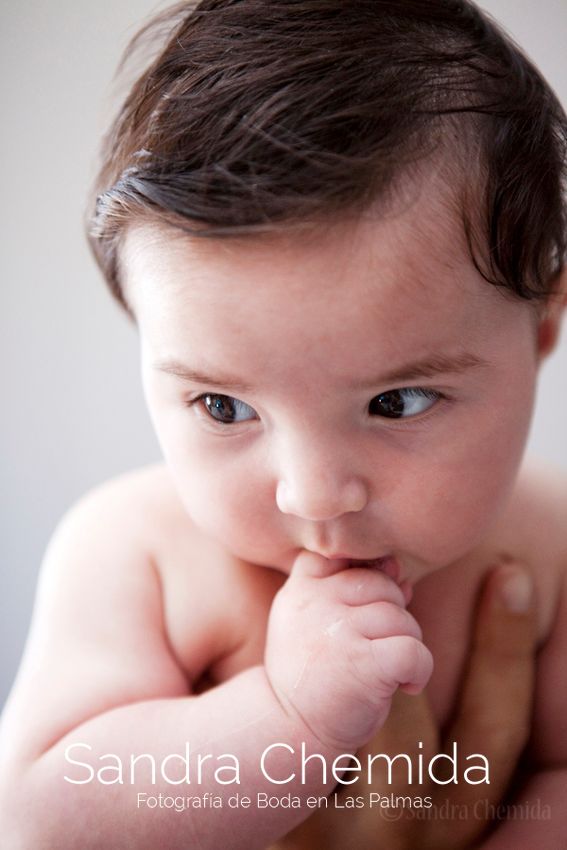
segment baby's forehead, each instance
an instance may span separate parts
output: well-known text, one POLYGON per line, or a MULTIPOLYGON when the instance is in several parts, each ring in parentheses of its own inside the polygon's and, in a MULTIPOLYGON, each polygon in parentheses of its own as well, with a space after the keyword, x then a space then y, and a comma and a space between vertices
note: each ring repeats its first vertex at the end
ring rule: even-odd
POLYGON ((199 363, 202 373, 262 374, 271 376, 275 385, 285 386, 302 381, 301 373, 308 363, 311 376, 332 371, 338 381, 369 375, 373 363, 384 364, 482 351, 484 341, 506 336, 514 323, 517 307, 506 302, 499 291, 480 276, 462 245, 458 245, 445 216, 442 226, 414 205, 405 213, 315 231, 302 240, 273 234, 268 238, 224 242, 166 234, 134 232, 129 255, 134 268, 133 301, 147 362, 199 363))
POLYGON ((323 269, 359 273, 395 276, 399 288, 407 281, 416 282, 438 276, 441 270, 474 269, 474 262, 469 250, 458 199, 453 191, 434 172, 425 180, 408 180, 389 198, 380 198, 362 210, 344 210, 322 220, 277 223, 264 231, 210 237, 188 232, 187 221, 175 226, 155 220, 133 221, 126 231, 121 250, 121 265, 127 289, 138 286, 140 279, 151 277, 164 286, 177 285, 182 278, 188 282, 200 274, 210 272, 212 278, 222 270, 234 276, 240 270, 247 269, 265 277, 263 285, 268 287, 276 271, 282 274, 291 290, 308 284, 310 272, 319 272, 323 269))
POLYGON ((157 223, 132 228, 125 249, 133 305, 143 344, 144 362, 198 364, 201 374, 235 374, 246 381, 253 374, 259 382, 270 380, 274 387, 315 386, 332 372, 338 387, 371 378, 378 364, 383 375, 391 368, 397 379, 404 364, 434 359, 436 364, 464 356, 491 360, 483 355, 525 336, 527 304, 485 281, 472 259, 456 196, 432 179, 408 184, 391 202, 303 227, 278 228, 270 232, 221 239, 195 236, 157 223))

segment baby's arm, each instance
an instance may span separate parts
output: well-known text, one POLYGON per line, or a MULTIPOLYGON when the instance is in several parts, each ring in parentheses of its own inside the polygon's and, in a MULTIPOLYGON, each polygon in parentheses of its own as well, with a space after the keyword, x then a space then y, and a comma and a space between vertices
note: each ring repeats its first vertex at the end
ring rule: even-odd
POLYGON ((501 823, 493 835, 482 844, 482 850, 531 850, 535 847, 545 850, 553 850, 566 846, 567 826, 567 809, 565 805, 567 790, 567 690, 565 678, 565 660, 567 656, 567 579, 563 575, 553 630, 537 657, 534 714, 530 751, 534 772, 507 807, 502 807, 501 823))
MULTIPOLYGON (((385 576, 356 570, 335 574, 323 574, 323 559, 304 555, 277 598, 270 616, 266 662, 201 695, 191 695, 187 680, 172 656, 164 630, 159 583, 150 558, 137 541, 147 539, 148 516, 125 505, 119 487, 108 486, 80 503, 62 523, 45 556, 32 628, 23 663, 3 718, 0 790, 3 841, 12 849, 121 848, 263 848, 309 815, 309 808, 249 810, 227 807, 227 798, 237 791, 255 800, 257 792, 289 792, 301 798, 328 793, 336 782, 329 776, 325 784, 316 770, 303 785, 299 774, 284 786, 270 784, 259 769, 260 753, 279 740, 299 751, 303 740, 309 752, 322 752, 329 765, 338 753, 357 750, 385 719, 393 692, 400 683, 418 691, 429 677, 431 662, 397 585, 385 576), (241 784, 221 785, 206 768, 201 784, 168 785, 157 773, 156 784, 129 784, 129 754, 151 753, 158 765, 166 755, 181 752, 189 740, 192 754, 212 753, 207 767, 225 752, 238 757, 241 784), (109 753, 118 755, 125 766, 124 784, 70 784, 63 777, 85 778, 85 767, 77 769, 64 759, 67 745, 86 742, 92 749, 74 757, 97 768, 117 761, 96 758, 109 753), (210 811, 136 808, 138 791, 170 796, 214 794, 223 798, 224 808, 210 811)), ((289 760, 278 769, 289 774, 289 760)))

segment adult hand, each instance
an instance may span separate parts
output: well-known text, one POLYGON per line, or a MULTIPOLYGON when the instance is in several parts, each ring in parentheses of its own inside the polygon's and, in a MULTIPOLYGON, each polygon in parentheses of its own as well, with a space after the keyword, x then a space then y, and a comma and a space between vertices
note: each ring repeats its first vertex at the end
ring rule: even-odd
MULTIPOLYGON (((425 693, 413 697, 398 691, 386 724, 358 754, 364 765, 368 753, 407 753, 415 766, 419 753, 423 753, 424 763, 434 754, 448 751, 444 743, 456 741, 462 753, 483 752, 490 765, 490 784, 473 785, 462 781, 458 784, 409 786, 400 779, 392 784, 364 785, 364 796, 373 791, 383 795, 432 797, 430 809, 394 808, 321 808, 277 845, 277 850, 444 850, 461 850, 477 846, 491 825, 492 815, 508 788, 529 735, 534 677, 536 630, 535 605, 529 577, 518 564, 506 563, 489 571, 480 592, 463 681, 453 721, 442 736, 435 722, 425 693)), ((361 792, 342 785, 337 797, 340 801, 361 792)))

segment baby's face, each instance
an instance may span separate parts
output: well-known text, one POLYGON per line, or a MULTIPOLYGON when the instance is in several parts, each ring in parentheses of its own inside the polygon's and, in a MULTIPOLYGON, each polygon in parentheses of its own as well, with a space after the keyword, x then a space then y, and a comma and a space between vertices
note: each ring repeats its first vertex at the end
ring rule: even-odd
POLYGON ((238 557, 288 572, 300 550, 307 549, 326 555, 367 559, 395 554, 405 577, 414 580, 468 553, 484 536, 507 500, 521 458, 531 418, 538 361, 533 307, 503 295, 478 276, 460 230, 438 198, 424 192, 417 202, 394 216, 371 216, 306 237, 277 236, 228 241, 197 239, 142 225, 130 230, 124 248, 127 287, 140 326, 145 394, 160 443, 184 505, 194 522, 238 557))

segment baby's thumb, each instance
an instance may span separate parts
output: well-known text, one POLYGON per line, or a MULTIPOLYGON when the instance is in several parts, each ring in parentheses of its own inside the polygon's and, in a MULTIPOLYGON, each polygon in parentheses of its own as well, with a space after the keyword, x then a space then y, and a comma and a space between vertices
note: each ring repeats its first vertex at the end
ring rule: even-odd
POLYGON ((345 568, 345 564, 344 560, 331 560, 308 550, 303 550, 297 557, 292 568, 291 575, 295 577, 303 577, 324 578, 334 574, 345 568))

